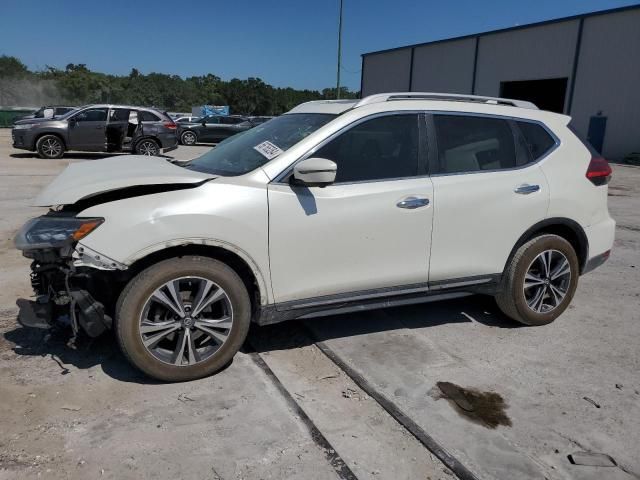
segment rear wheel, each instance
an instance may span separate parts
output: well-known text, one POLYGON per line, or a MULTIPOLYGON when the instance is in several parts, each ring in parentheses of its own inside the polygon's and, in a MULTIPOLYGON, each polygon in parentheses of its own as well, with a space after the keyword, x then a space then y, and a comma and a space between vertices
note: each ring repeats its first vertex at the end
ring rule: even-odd
POLYGON ((214 373, 226 366, 242 345, 249 329, 251 306, 249 296, 243 282, 231 268, 216 260, 204 257, 188 256, 163 261, 144 270, 130 282, 121 295, 116 309, 117 323, 117 335, 122 351, 134 365, 151 377, 164 381, 183 381, 197 379, 214 373))
POLYGON ((578 258, 571 244, 558 235, 541 235, 522 245, 516 252, 504 274, 501 292, 496 297, 497 304, 505 314, 515 320, 528 325, 543 325, 553 322, 569 305, 577 287, 579 272, 578 258))
POLYGON ((182 133, 181 138, 181 143, 188 146, 195 145, 197 141, 197 137, 195 133, 191 131, 186 131, 182 133))
POLYGON ((135 149, 135 153, 139 155, 154 156, 158 155, 160 151, 160 148, 157 142, 151 139, 143 139, 136 144, 135 149))
POLYGON ((58 136, 54 135, 45 135, 38 139, 36 145, 36 149, 40 158, 51 159, 57 159, 62 157, 64 152, 64 145, 62 141, 58 136))

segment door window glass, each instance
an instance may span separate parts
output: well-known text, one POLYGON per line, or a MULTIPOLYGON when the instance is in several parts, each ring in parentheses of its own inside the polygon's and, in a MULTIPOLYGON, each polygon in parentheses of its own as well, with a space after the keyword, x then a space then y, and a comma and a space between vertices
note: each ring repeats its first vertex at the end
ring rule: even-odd
POLYGON ((75 117, 78 122, 101 121, 107 121, 107 108, 97 108, 95 109, 89 109, 84 111, 80 113, 75 117))
POLYGON ((316 152, 313 156, 333 160, 337 165, 336 182, 351 182, 400 178, 418 175, 418 130, 418 114, 402 114, 400 115, 389 115, 369 120, 355 126, 331 141, 316 152))
POLYGON ((129 117, 130 110, 128 109, 116 108, 110 110, 109 121, 112 122, 124 122, 128 121, 129 117))
POLYGON ((220 117, 215 116, 211 116, 203 119, 203 121, 207 124, 219 124, 220 122, 220 117))
POLYGON ((141 122, 142 121, 147 121, 151 122, 160 121, 160 118, 156 115, 148 111, 141 110, 138 115, 141 122))
POLYGON ((515 142, 512 130, 506 120, 476 116, 454 115, 433 115, 437 139, 438 153, 438 173, 455 173, 512 168, 516 166, 515 142))

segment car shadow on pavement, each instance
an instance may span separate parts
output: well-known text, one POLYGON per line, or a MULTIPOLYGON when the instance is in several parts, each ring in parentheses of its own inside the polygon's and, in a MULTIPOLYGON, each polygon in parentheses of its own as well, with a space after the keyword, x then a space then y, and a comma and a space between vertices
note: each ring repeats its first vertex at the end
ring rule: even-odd
POLYGON ((335 315, 304 320, 295 320, 261 327, 253 326, 250 332, 248 342, 245 346, 246 351, 255 350, 259 352, 298 348, 322 341, 406 329, 419 329, 454 323, 466 323, 471 327, 476 323, 492 328, 502 329, 521 328, 525 326, 510 319, 499 311, 492 297, 481 295, 476 295, 452 300, 335 315))
POLYGON ((35 328, 23 327, 16 321, 15 328, 7 331, 3 334, 4 340, 13 346, 12 350, 16 355, 48 358, 58 364, 61 375, 67 375, 73 372, 70 366, 83 370, 99 365, 108 376, 120 381, 144 384, 151 384, 158 383, 131 366, 120 351, 113 335, 108 333, 95 339, 79 338, 75 346, 69 346, 70 334, 69 330, 46 330, 35 328))
MULTIPOLYGON (((500 313, 491 297, 477 295, 453 300, 335 315, 305 320, 294 320, 267 326, 252 326, 247 341, 241 350, 246 353, 256 351, 260 353, 304 347, 321 341, 406 329, 419 329, 454 323, 465 323, 472 327, 474 322, 493 328, 517 328, 522 327, 500 313)), ((159 383, 140 372, 129 363, 121 352, 113 334, 107 333, 95 339, 79 338, 75 346, 69 346, 70 335, 68 330, 45 330, 21 326, 16 320, 15 327, 3 333, 4 340, 10 344, 15 355, 48 358, 58 364, 61 376, 73 373, 72 366, 80 370, 88 369, 99 365, 105 374, 119 381, 142 384, 154 384, 159 383)))
MULTIPOLYGON (((62 160, 66 159, 83 160, 96 160, 116 156, 121 154, 117 153, 105 153, 83 152, 70 152, 65 154, 62 160)), ((46 159, 40 159, 36 153, 12 153, 9 157, 20 159, 35 159, 39 160, 50 161, 46 159)))

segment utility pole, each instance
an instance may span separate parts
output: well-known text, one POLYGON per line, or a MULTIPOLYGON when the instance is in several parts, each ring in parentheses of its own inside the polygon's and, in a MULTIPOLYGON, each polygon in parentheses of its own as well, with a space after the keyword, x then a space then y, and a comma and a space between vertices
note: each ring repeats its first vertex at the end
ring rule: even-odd
POLYGON ((340 82, 341 60, 341 55, 342 33, 342 24, 343 4, 343 0, 340 0, 339 18, 338 27, 338 41, 337 64, 337 77, 336 98, 340 100, 340 82))

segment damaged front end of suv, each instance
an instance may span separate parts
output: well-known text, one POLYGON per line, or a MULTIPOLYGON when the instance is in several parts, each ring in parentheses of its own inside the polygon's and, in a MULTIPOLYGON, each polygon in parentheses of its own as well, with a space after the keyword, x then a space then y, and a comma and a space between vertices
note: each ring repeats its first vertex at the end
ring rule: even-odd
MULTIPOLYGON (((72 330, 72 344, 79 335, 94 338, 112 328, 118 296, 131 277, 132 269, 127 265, 91 248, 85 243, 114 224, 114 213, 110 219, 102 212, 90 211, 99 207, 132 198, 138 198, 188 188, 195 188, 212 177, 192 172, 157 157, 122 156, 95 162, 73 163, 34 199, 32 206, 49 208, 49 212, 26 222, 15 237, 15 245, 31 262, 31 281, 35 298, 18 300, 19 313, 18 320, 23 326, 47 329, 72 330)), ((121 241, 120 231, 110 231, 107 244, 112 245, 121 241)), ((126 207, 122 207, 117 216, 129 211, 126 207)))
POLYGON ((18 319, 21 324, 28 327, 45 328, 71 327, 75 339, 81 330, 90 337, 96 337, 112 327, 112 313, 105 310, 105 305, 111 304, 113 276, 106 273, 122 267, 114 262, 105 263, 99 256, 84 251, 84 247, 77 247, 78 242, 103 224, 104 218, 86 218, 76 217, 74 213, 63 210, 51 211, 47 214, 33 219, 26 223, 18 233, 15 239, 16 248, 22 251, 24 256, 32 260, 31 267, 31 282, 35 295, 35 300, 18 299, 20 310, 18 319))

